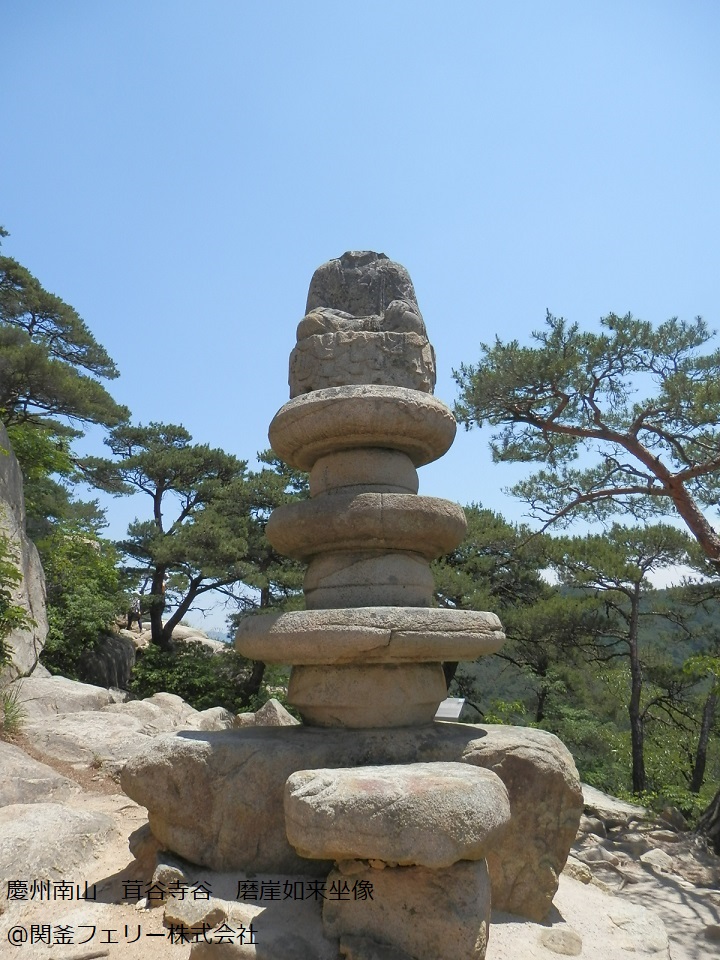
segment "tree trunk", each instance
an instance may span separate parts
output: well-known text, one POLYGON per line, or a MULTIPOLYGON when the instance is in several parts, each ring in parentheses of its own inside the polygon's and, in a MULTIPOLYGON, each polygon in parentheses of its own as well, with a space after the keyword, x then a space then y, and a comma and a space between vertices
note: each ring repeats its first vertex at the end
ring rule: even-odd
POLYGON ((720 854, 720 790, 718 790, 713 799, 702 815, 697 825, 695 832, 705 836, 711 843, 716 854, 720 854))
POLYGON ((705 702, 693 772, 689 786, 689 790, 694 793, 698 793, 703 785, 706 765, 707 748, 714 719, 718 698, 717 690, 713 687, 705 702))
POLYGON ((536 713, 535 722, 538 723, 542 722, 545 716, 545 707, 549 691, 548 687, 545 683, 541 683, 538 690, 537 695, 536 713))
POLYGON ((638 648, 639 613, 640 595, 640 584, 635 584, 631 599, 631 608, 629 626, 631 693, 628 709, 631 732, 632 762, 632 776, 633 792, 638 793, 643 792, 646 788, 646 778, 644 762, 644 719, 641 712, 641 699, 643 678, 638 648))
POLYGON ((151 583, 150 608, 151 642, 161 648, 164 652, 168 652, 170 647, 170 635, 166 636, 163 627, 163 615, 165 608, 165 602, 164 587, 166 570, 165 566, 157 566, 154 570, 151 583))
POLYGON ((242 685, 240 692, 241 702, 241 706, 248 706, 251 700, 259 691, 263 678, 266 665, 263 661, 253 661, 253 666, 250 675, 242 685))
POLYGON ((455 676, 459 663, 457 662, 443 662, 442 665, 445 681, 448 693, 451 684, 455 676))
MULTIPOLYGON (((187 591, 181 602, 173 614, 162 626, 163 649, 170 649, 173 631, 191 607, 198 594, 202 579, 200 576, 190 580, 187 591)), ((164 605, 164 593, 163 595, 163 607, 164 605)))

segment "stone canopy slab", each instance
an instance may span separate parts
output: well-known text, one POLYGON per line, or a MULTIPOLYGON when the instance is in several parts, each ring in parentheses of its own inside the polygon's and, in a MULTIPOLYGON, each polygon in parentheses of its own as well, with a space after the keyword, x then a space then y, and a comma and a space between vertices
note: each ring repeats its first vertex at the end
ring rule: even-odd
POLYGON ((489 848, 497 843, 510 818, 510 809, 506 789, 497 775, 488 770, 462 763, 436 762, 333 769, 301 770, 290 776, 285 787, 285 819, 288 839, 301 856, 338 861, 353 859, 378 860, 402 866, 418 865, 440 870, 460 861, 484 859, 489 848))
POLYGON ((465 536, 467 525, 465 513, 462 507, 445 499, 401 493, 372 493, 350 494, 339 493, 333 496, 285 504, 276 508, 268 521, 265 532, 268 540, 279 553, 303 560, 334 550, 352 551, 373 550, 414 552, 430 561, 455 549, 465 536))
POLYGON ((447 406, 431 395, 410 388, 376 385, 356 385, 328 388, 301 395, 285 404, 274 417, 269 430, 269 441, 275 453, 291 466, 308 471, 320 457, 343 450, 358 448, 383 448, 400 451, 408 455, 417 467, 440 458, 451 446, 456 433, 456 421, 447 406))
POLYGON ((473 660, 499 650, 505 639, 499 619, 493 613, 430 608, 396 607, 366 607, 328 610, 297 611, 246 618, 240 624, 235 643, 240 654, 251 659, 272 663, 313 665, 351 663, 387 663, 473 660))

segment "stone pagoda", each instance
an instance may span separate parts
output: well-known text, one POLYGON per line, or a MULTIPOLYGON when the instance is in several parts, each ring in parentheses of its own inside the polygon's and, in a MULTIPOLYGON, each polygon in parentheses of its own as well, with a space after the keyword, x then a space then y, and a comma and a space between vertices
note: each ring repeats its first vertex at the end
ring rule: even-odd
POLYGON ((274 452, 291 466, 310 472, 310 499, 275 509, 265 531, 276 551, 308 563, 304 584, 306 611, 246 619, 235 642, 242 655, 269 663, 293 664, 288 697, 308 725, 363 728, 412 726, 431 722, 447 690, 441 662, 473 659, 496 651, 505 640, 499 620, 493 614, 432 608, 434 584, 429 563, 460 545, 467 528, 462 507, 443 499, 418 495, 418 467, 440 458, 453 442, 457 425, 448 407, 431 395, 435 384, 435 358, 407 271, 381 254, 351 252, 318 268, 311 282, 307 306, 290 359, 290 400, 273 419, 268 435, 274 452))
POLYGON ((486 954, 491 894, 496 905, 540 920, 546 915, 579 820, 581 796, 571 757, 557 739, 542 732, 435 722, 434 717, 447 692, 442 663, 473 659, 498 651, 505 638, 494 614, 434 608, 430 561, 456 548, 466 531, 464 511, 455 503, 418 494, 417 468, 443 456, 454 439, 456 425, 450 410, 434 396, 435 358, 407 271, 380 253, 350 252, 321 266, 312 278, 306 309, 290 359, 290 401, 274 416, 269 433, 273 451, 291 466, 310 472, 310 498, 275 509, 265 531, 276 551, 306 562, 305 610, 245 618, 235 644, 246 658, 291 666, 288 700, 302 716, 302 725, 243 729, 167 738, 146 755, 133 759, 122 775, 125 792, 148 807, 150 827, 161 846, 192 863, 220 871, 322 877, 329 892, 321 908, 323 950, 303 944, 299 930, 286 954, 276 945, 267 957, 363 960, 479 960, 486 954), (355 898, 356 889, 374 890, 372 898, 355 898))

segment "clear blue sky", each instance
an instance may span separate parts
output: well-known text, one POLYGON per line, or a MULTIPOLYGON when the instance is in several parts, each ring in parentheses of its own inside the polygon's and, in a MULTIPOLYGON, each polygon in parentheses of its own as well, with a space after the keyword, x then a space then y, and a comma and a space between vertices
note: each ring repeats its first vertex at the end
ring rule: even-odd
MULTIPOLYGON (((111 391, 141 421, 182 422, 196 438, 250 459, 267 444, 267 424, 287 397, 287 360, 314 267, 348 249, 381 250, 409 268, 439 361, 437 395, 451 405, 457 394, 450 370, 479 357, 478 343, 498 335, 523 340, 542 324, 546 309, 589 326, 611 310, 652 320, 703 315, 714 328, 720 321, 718 276, 720 205, 720 4, 709 0, 446 2, 242 2, 238 0, 121 0, 0 0, 0 71, 3 143, 0 152, 0 221, 12 233, 2 247, 78 310, 123 372, 111 391)), ((482 503, 519 520, 523 509, 501 490, 519 474, 491 464, 485 436, 474 431, 462 435, 442 463, 421 470, 421 492, 482 503)), ((110 512, 115 536, 139 509, 114 503, 110 512)))

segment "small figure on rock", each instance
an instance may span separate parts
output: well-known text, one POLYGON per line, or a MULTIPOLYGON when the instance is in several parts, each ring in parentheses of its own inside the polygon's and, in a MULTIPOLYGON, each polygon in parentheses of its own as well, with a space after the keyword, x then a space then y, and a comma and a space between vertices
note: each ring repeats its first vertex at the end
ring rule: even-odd
POLYGON ((128 616, 127 629, 131 631, 133 622, 137 622, 139 631, 142 632, 143 626, 141 612, 141 602, 139 594, 134 594, 131 599, 130 606, 128 610, 128 616))

